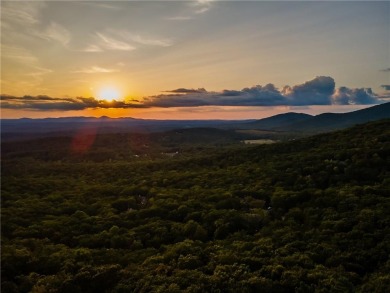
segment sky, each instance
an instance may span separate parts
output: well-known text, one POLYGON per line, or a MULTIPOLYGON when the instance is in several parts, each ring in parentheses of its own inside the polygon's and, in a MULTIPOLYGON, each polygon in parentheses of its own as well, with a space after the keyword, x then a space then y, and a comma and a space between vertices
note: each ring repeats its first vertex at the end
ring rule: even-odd
POLYGON ((214 1, 200 0, 196 1, 1 1, 1 118, 87 116, 129 117, 151 119, 245 119, 262 118, 285 112, 317 114, 324 112, 347 112, 390 101, 390 1, 214 1))

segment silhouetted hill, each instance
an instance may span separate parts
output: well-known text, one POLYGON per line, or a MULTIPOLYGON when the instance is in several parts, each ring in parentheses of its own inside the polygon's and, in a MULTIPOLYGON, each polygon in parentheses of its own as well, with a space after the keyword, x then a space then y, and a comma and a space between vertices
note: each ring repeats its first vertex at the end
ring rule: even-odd
POLYGON ((354 125, 386 118, 390 118, 390 102, 361 110, 342 114, 328 113, 313 116, 301 113, 285 113, 259 120, 159 120, 137 119, 132 118, 86 117, 49 118, 41 119, 1 119, 1 137, 3 141, 32 139, 42 137, 49 137, 70 136, 85 130, 93 131, 100 134, 119 133, 160 133, 182 129, 196 128, 191 139, 196 141, 196 137, 202 136, 201 132, 207 132, 206 128, 222 129, 235 130, 241 134, 236 134, 232 132, 218 133, 215 137, 228 136, 243 139, 242 134, 260 138, 287 139, 292 135, 298 137, 303 135, 330 131, 349 127, 354 125), (260 133, 259 130, 265 130, 269 133, 260 133), (288 133, 288 138, 283 138, 288 133))
POLYGON ((334 113, 326 113, 311 117, 303 121, 295 122, 286 127, 285 130, 290 131, 320 132, 324 132, 339 129, 346 128, 354 125, 382 119, 390 118, 390 103, 385 103, 368 108, 360 110, 347 113, 338 114, 334 113))
POLYGON ((245 126, 246 128, 257 129, 267 129, 282 128, 287 126, 295 122, 305 121, 307 119, 312 117, 314 117, 308 114, 300 113, 288 112, 290 113, 280 114, 259 120, 252 122, 246 123, 245 126))
POLYGON ((317 133, 346 128, 354 125, 382 119, 390 118, 390 103, 385 103, 368 108, 346 113, 326 113, 314 116, 300 113, 290 113, 282 114, 259 120, 252 122, 242 124, 236 127, 238 129, 257 129, 279 131, 300 132, 317 133))

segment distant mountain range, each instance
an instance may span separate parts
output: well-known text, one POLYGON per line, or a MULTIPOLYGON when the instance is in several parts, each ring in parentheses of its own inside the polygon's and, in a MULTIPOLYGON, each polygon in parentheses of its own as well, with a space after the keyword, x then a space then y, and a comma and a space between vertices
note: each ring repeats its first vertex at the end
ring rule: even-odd
POLYGON ((240 125, 240 127, 250 129, 272 130, 279 129, 283 129, 290 126, 291 124, 296 123, 303 121, 307 119, 314 118, 310 114, 299 113, 289 112, 291 113, 280 114, 259 120, 258 120, 240 125))
POLYGON ((276 115, 271 117, 238 125, 240 129, 251 129, 296 132, 315 133, 325 132, 349 127, 354 125, 382 119, 390 118, 390 103, 386 103, 363 109, 346 113, 326 113, 314 116, 300 113, 289 113, 276 115))
POLYGON ((5 119, 1 120, 1 126, 2 138, 17 134, 24 137, 30 136, 32 133, 35 136, 39 134, 45 135, 50 134, 55 136, 71 134, 81 129, 96 129, 100 133, 109 133, 132 132, 144 133, 163 132, 178 129, 203 128, 208 127, 218 128, 227 125, 234 125, 249 121, 211 120, 159 120, 145 119, 123 118, 116 118, 102 117, 98 118, 92 117, 65 117, 63 118, 55 118, 33 119, 26 118, 18 119, 5 119))
POLYGON ((239 131, 248 130, 260 131, 261 130, 278 133, 284 133, 291 132, 303 134, 309 134, 325 132, 344 128, 371 121, 390 118, 390 103, 385 103, 368 108, 352 112, 339 114, 331 113, 326 113, 314 116, 301 113, 289 113, 281 114, 258 120, 154 120, 127 118, 116 118, 102 117, 98 118, 90 117, 78 117, 56 118, 34 119, 25 118, 19 119, 1 119, 1 136, 3 140, 12 139, 26 139, 39 136, 61 136, 71 134, 81 129, 94 129, 101 133, 137 132, 141 133, 164 132, 177 129, 210 128, 228 129, 231 134, 231 130, 239 131))

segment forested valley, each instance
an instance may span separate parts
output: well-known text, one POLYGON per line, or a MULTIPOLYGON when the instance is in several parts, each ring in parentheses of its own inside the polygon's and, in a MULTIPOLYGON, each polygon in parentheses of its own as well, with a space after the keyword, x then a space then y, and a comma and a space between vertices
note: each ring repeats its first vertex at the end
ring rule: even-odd
POLYGON ((2 143, 1 222, 1 292, 5 292, 229 292, 390 292, 390 119, 359 125, 345 130, 267 145, 244 145, 234 133, 231 139, 212 133, 213 139, 199 144, 198 139, 207 129, 193 131, 191 140, 172 140, 162 136, 157 140, 150 135, 85 133, 78 137, 59 137, 2 143))

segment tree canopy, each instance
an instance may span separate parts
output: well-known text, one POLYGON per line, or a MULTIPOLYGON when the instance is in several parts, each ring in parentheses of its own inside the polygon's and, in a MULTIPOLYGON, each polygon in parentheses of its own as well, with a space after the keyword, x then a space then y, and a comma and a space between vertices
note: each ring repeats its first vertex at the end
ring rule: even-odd
POLYGON ((93 147, 88 154, 76 155, 65 149, 71 140, 66 138, 53 138, 40 141, 24 142, 24 147, 13 148, 5 143, 2 147, 2 220, 2 247, 1 252, 2 292, 390 292, 390 178, 389 174, 390 134, 390 119, 354 127, 350 129, 291 141, 259 146, 237 144, 205 146, 175 142, 169 147, 179 150, 177 157, 161 155, 160 145, 150 145, 119 134, 112 139, 97 137, 105 142, 93 147))

